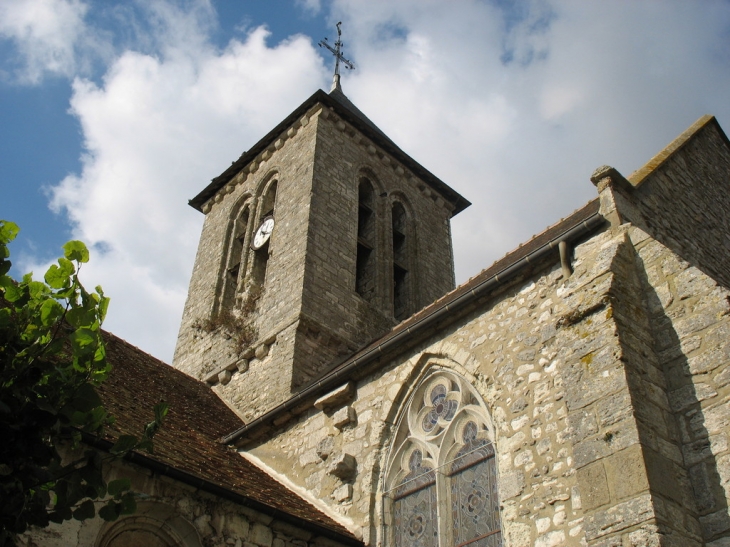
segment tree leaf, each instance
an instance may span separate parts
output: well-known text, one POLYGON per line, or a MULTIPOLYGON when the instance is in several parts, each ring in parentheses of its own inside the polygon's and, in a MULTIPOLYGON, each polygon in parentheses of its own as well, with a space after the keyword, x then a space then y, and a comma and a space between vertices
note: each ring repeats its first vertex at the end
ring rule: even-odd
POLYGON ((117 520, 120 514, 121 510, 121 506, 112 500, 110 500, 107 504, 100 509, 98 513, 99 517, 108 522, 117 520))
POLYGON ((44 277, 45 280, 52 289, 62 289, 66 287, 70 284, 70 277, 75 272, 75 268, 72 262, 65 258, 59 258, 57 263, 50 266, 44 277))
POLYGON ((128 478, 121 478, 109 482, 107 486, 107 490, 109 495, 113 496, 117 496, 131 488, 131 480, 128 478))
POLYGON ((12 318, 11 311, 7 308, 0 308, 0 329, 6 329, 12 325, 12 318))
POLYGON ((70 402, 75 409, 85 412, 89 412, 102 405, 102 401, 95 389, 90 383, 84 383, 76 391, 73 398, 70 402))
POLYGON ((15 239, 20 230, 17 224, 10 221, 4 220, 0 220, 0 243, 6 244, 15 239))
POLYGON ((135 494, 132 492, 127 492, 122 496, 121 501, 121 514, 129 515, 135 512, 137 507, 135 494))
POLYGON ((67 321, 73 326, 77 328, 84 327, 88 327, 96 321, 96 309, 89 309, 82 307, 70 309, 66 315, 67 321))
POLYGON ((56 323, 63 314, 64 310, 63 306, 56 300, 52 298, 47 298, 40 307, 40 317, 42 325, 49 327, 56 323))
POLYGON ((110 453, 117 455, 122 455, 130 451, 136 446, 137 442, 137 437, 130 435, 121 435, 117 441, 110 450, 110 453))
POLYGON ((89 329, 83 328, 79 328, 69 336, 74 352, 78 355, 82 355, 87 354, 96 349, 96 343, 98 335, 89 329))
POLYGON ((75 510, 73 512, 73 518, 76 520, 81 521, 95 517, 95 508, 93 500, 86 500, 75 510))
POLYGON ((87 247, 83 242, 76 240, 72 240, 63 245, 64 254, 67 259, 76 261, 80 263, 86 263, 89 259, 89 253, 87 247))
POLYGON ((155 421, 161 424, 166 416, 169 410, 169 404, 165 402, 161 402, 154 406, 155 421))

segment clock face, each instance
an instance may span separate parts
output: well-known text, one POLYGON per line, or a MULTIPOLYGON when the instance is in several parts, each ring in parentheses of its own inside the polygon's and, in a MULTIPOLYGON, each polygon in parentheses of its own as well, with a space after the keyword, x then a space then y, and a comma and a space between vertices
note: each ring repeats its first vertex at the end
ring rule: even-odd
POLYGON ((254 235, 251 247, 255 250, 257 250, 264 246, 270 237, 274 227, 274 219, 271 215, 264 219, 254 235))

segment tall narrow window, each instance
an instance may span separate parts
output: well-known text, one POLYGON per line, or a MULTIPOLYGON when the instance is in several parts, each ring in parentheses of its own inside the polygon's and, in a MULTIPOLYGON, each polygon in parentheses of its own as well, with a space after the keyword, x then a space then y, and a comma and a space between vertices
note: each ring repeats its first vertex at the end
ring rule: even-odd
POLYGON ((245 263, 247 255, 246 243, 246 239, 249 228, 250 208, 247 202, 241 210, 237 217, 233 222, 229 246, 228 259, 224 276, 223 290, 221 302, 221 310, 229 312, 233 309, 242 283, 242 279, 245 273, 245 263))
POLYGON ((374 195, 373 186, 367 178, 362 178, 358 190, 359 195, 358 204, 358 224, 356 270, 356 292, 366 300, 371 301, 375 294, 375 256, 376 226, 374 208, 374 195))
POLYGON ((442 371, 432 374, 420 383, 399 418, 394 441, 389 457, 385 495, 389 512, 387 536, 395 547, 499 547, 502 543, 496 473, 495 456, 489 419, 480 396, 465 379, 453 373, 442 371))
POLYGON ((408 317, 412 311, 409 305, 409 288, 407 222, 406 212, 402 204, 396 202, 393 206, 392 213, 393 287, 393 314, 396 319, 402 320, 408 317))
MULTIPOLYGON (((262 287, 265 281, 267 266, 270 254, 270 240, 267 240, 265 244, 254 252, 254 258, 251 279, 251 287, 262 287)), ((269 186, 263 198, 259 209, 260 213, 259 221, 257 227, 267 218, 274 216, 276 197, 277 182, 273 181, 269 186)))

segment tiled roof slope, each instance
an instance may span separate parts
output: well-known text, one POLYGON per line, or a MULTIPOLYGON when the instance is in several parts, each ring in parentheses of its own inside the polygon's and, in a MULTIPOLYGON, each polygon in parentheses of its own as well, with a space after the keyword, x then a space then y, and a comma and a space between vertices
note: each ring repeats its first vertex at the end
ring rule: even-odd
POLYGON ((162 428, 154 439, 154 454, 142 453, 142 462, 146 458, 192 477, 198 485, 204 481, 235 494, 231 499, 238 499, 242 496, 253 502, 251 506, 256 509, 262 504, 273 511, 268 512, 291 522, 303 520, 335 533, 335 539, 349 539, 348 543, 360 544, 350 532, 235 452, 218 442, 219 438, 242 425, 241 420, 205 385, 109 333, 105 333, 107 357, 113 368, 110 376, 98 389, 106 407, 116 418, 116 423, 107 430, 107 440, 112 440, 122 434, 140 435, 145 424, 153 420, 153 406, 163 400, 169 404, 169 412, 162 428))

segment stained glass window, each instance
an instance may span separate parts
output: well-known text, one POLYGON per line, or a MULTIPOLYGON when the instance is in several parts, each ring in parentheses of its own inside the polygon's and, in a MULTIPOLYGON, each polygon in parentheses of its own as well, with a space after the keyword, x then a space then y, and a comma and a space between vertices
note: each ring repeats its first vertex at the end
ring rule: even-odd
POLYGON ((430 467, 422 466, 422 455, 419 450, 415 450, 409 459, 410 472, 396 490, 394 497, 394 519, 396 523, 396 545, 406 547, 438 547, 437 525, 437 500, 435 488, 435 473, 430 467))
POLYGON ((467 381, 454 373, 442 371, 428 377, 418 386, 399 419, 386 480, 391 487, 385 494, 389 500, 392 519, 388 543, 400 547, 501 547, 502 541, 494 448, 488 415, 479 395, 467 381))
POLYGON ((486 440, 477 438, 478 427, 475 422, 469 421, 465 426, 463 436, 464 447, 458 452, 449 472, 454 543, 457 546, 493 547, 501 545, 501 539, 499 517, 499 506, 493 445, 486 440))

